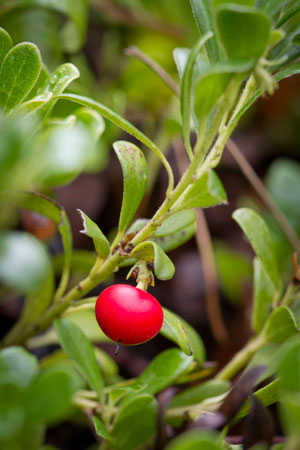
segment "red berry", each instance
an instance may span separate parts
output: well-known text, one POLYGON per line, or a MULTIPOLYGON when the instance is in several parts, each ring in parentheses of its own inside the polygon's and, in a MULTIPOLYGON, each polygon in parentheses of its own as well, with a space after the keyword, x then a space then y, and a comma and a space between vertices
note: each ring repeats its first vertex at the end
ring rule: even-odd
POLYGON ((145 291, 130 285, 118 284, 106 288, 98 297, 95 308, 96 318, 100 327, 106 335, 116 342, 121 341, 122 344, 129 345, 141 344, 153 338, 161 329, 163 322, 163 311, 160 304, 152 295, 145 291))

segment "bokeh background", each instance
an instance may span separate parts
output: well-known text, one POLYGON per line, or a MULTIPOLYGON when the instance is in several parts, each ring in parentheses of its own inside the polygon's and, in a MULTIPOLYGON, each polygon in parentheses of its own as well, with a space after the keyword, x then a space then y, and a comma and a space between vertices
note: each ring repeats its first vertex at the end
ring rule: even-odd
MULTIPOLYGON (((167 155, 178 180, 178 150, 181 146, 180 136, 179 103, 172 93, 154 73, 139 61, 125 54, 124 49, 135 45, 156 60, 177 80, 177 71, 172 54, 174 47, 190 47, 198 37, 189 2, 182 0, 98 0, 63 2, 53 8, 55 2, 3 0, 0 4, 0 25, 10 33, 15 43, 26 41, 34 42, 40 48, 43 60, 51 72, 62 62, 72 62, 80 69, 81 77, 73 82, 69 90, 100 101, 124 116, 155 141, 167 155)), ((204 340, 209 361, 225 362, 240 348, 250 335, 249 314, 252 298, 252 251, 231 215, 236 208, 247 205, 261 212, 271 227, 282 271, 291 266, 292 249, 278 226, 230 154, 226 150, 217 171, 228 194, 229 205, 216 207, 205 211, 214 246, 218 280, 216 289, 220 298, 222 314, 229 339, 219 343, 213 335, 207 315, 202 265, 195 238, 169 253, 177 269, 174 278, 166 282, 158 282, 150 291, 161 303, 180 315, 195 327, 204 340)), ((294 229, 300 233, 300 77, 295 76, 282 81, 272 97, 267 96, 256 103, 243 119, 233 137, 247 159, 262 180, 294 229)), ((112 236, 117 226, 122 197, 122 176, 120 167, 112 149, 112 143, 118 139, 133 139, 106 121, 106 129, 98 144, 97 157, 91 169, 80 175, 69 184, 54 189, 54 196, 65 208, 71 223, 75 249, 92 250, 92 241, 80 233, 81 221, 76 209, 81 209, 98 224, 105 235, 112 236)), ((117 360, 121 375, 133 378, 144 369, 152 357, 170 345, 160 336, 139 347, 122 348, 117 360)), ((149 181, 147 193, 138 213, 140 217, 150 218, 164 198, 167 180, 158 160, 146 150, 149 167, 149 181)), ((73 424, 64 424, 49 431, 47 440, 63 449, 82 449, 94 440, 89 431, 73 424)), ((22 299, 15 294, 4 292, 0 301, 0 317, 1 335, 7 331, 20 314, 22 299)), ((47 235, 48 225, 32 214, 20 211, 16 227, 37 234, 36 228, 47 235)), ((60 116, 72 113, 72 104, 60 101, 55 108, 60 116)), ((58 255, 61 251, 61 242, 56 234, 49 239, 51 252, 58 255)), ((107 284, 124 281, 129 268, 122 268, 107 284)), ((107 343, 100 346, 112 355, 114 350, 113 345, 107 343)), ((47 352, 47 346, 34 351, 41 357, 47 352)), ((101 285, 91 293, 97 295, 106 285, 101 285)))

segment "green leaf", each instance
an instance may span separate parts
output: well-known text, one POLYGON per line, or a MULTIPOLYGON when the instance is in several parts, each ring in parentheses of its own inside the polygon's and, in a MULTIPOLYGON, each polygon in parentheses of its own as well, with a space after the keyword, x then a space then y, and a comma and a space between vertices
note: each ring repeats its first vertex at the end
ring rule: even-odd
MULTIPOLYGON (((296 62, 294 63, 289 65, 281 69, 274 75, 274 79, 277 81, 279 81, 281 80, 300 73, 300 62, 296 62)), ((253 99, 253 100, 251 104, 254 102, 257 96, 253 99)))
POLYGON ((15 111, 16 113, 29 114, 34 112, 45 106, 50 100, 52 97, 52 93, 47 93, 49 94, 44 94, 36 96, 29 100, 20 104, 16 109, 15 111))
POLYGON ((19 432, 22 427, 24 423, 25 418, 25 414, 24 407, 22 403, 22 395, 21 390, 11 384, 0 384, 0 402, 1 406, 0 413, 0 441, 9 439, 15 436, 19 432))
POLYGON ((206 44, 206 48, 209 59, 211 63, 219 61, 221 58, 220 49, 217 41, 217 37, 215 21, 214 13, 211 0, 191 0, 191 4, 196 23, 202 35, 203 35, 209 32, 213 32, 213 36, 206 44))
POLYGON ((171 235, 166 236, 159 238, 154 238, 156 237, 151 238, 153 242, 157 243, 165 252, 168 252, 182 245, 193 237, 195 233, 196 228, 196 224, 194 223, 190 225, 189 225, 185 228, 178 231, 171 235))
POLYGON ((205 208, 223 204, 227 202, 227 197, 225 191, 221 182, 217 175, 213 170, 209 170, 203 175, 194 183, 189 186, 174 205, 174 209, 178 210, 194 208, 205 208))
POLYGON ((243 6, 235 4, 227 4, 218 7, 217 19, 218 29, 220 38, 229 59, 244 60, 248 60, 252 58, 259 58, 263 54, 268 43, 271 26, 268 16, 261 11, 253 7, 243 6), (255 34, 255 39, 250 38, 255 34))
POLYGON ((98 398, 102 399, 103 381, 96 359, 93 347, 82 331, 74 324, 64 319, 55 320, 55 329, 62 347, 66 353, 75 363, 78 369, 87 380, 93 390, 98 394, 98 398))
POLYGON ((165 280, 171 279, 174 275, 175 269, 174 265, 170 259, 160 247, 159 245, 151 241, 147 241, 136 246, 130 254, 130 257, 147 261, 154 262, 154 271, 155 275, 158 279, 165 280))
POLYGON ((233 218, 240 226, 247 237, 256 254, 261 261, 266 272, 276 287, 278 287, 280 282, 279 278, 278 265, 270 233, 264 220, 254 211, 248 208, 240 208, 233 213, 233 218))
POLYGON ((192 355, 192 349, 187 335, 181 321, 178 316, 177 316, 167 309, 163 308, 164 314, 164 318, 163 325, 160 331, 162 335, 173 342, 178 345, 183 352, 188 355, 192 355))
POLYGON ((194 359, 196 359, 200 365, 204 362, 205 358, 205 349, 202 341, 200 337, 193 327, 176 314, 172 312, 165 308, 163 308, 164 314, 164 321, 163 326, 160 332, 163 336, 170 340, 179 346, 185 354, 189 355, 193 354, 194 359))
POLYGON ((297 325, 293 314, 289 308, 285 306, 281 306, 274 310, 269 317, 263 330, 264 336, 267 342, 272 342, 279 343, 283 342, 293 335, 298 331, 297 325))
POLYGON ((111 434, 116 438, 116 448, 119 450, 131 450, 135 449, 148 440, 156 433, 157 413, 157 401, 150 395, 144 394, 133 398, 121 406, 120 411, 117 417, 111 434))
MULTIPOLYGON (((67 286, 69 277, 72 252, 72 236, 71 227, 68 218, 64 209, 62 206, 53 200, 41 194, 29 193, 25 193, 19 200, 19 206, 26 209, 30 210, 49 218, 58 224, 58 228, 61 236, 64 252, 64 262, 62 270, 62 274, 58 291, 62 296, 67 286)), ((49 279, 47 283, 50 283, 49 279)))
POLYGON ((248 63, 234 62, 230 61, 226 62, 218 63, 214 65, 202 74, 195 87, 194 95, 195 113, 200 119, 200 121, 206 118, 218 101, 224 92, 234 74, 237 73, 247 73, 253 65, 254 59, 248 63))
POLYGON ((41 69, 41 57, 38 49, 34 44, 28 43, 21 43, 11 49, 4 58, 0 73, 0 104, 4 110, 8 111, 15 107, 23 100, 33 87, 37 80, 41 69))
POLYGON ((122 141, 118 141, 113 144, 113 147, 116 153, 122 168, 124 182, 122 206, 119 223, 119 232, 122 234, 131 222, 142 199, 147 185, 148 170, 146 161, 143 152, 136 146, 130 142, 122 141))
POLYGON ((94 246, 98 254, 101 258, 105 258, 109 254, 110 246, 109 242, 96 223, 91 220, 88 216, 79 209, 77 209, 81 216, 83 221, 83 228, 80 232, 88 236, 93 239, 94 246))
POLYGON ((192 108, 192 92, 193 82, 194 66, 196 62, 198 54, 201 49, 207 40, 208 40, 212 37, 212 33, 208 33, 203 36, 197 43, 190 52, 185 66, 183 74, 181 83, 180 96, 181 116, 182 120, 183 138, 186 149, 189 155, 190 159, 192 159, 192 150, 190 142, 190 128, 192 108))
POLYGON ((0 384, 10 383, 22 388, 28 387, 37 376, 39 369, 37 359, 23 348, 13 346, 0 351, 0 384))
POLYGON ((299 335, 290 340, 283 346, 279 368, 280 384, 280 409, 283 426, 287 434, 299 438, 300 414, 300 400, 299 396, 300 384, 300 370, 299 366, 300 344, 299 335))
POLYGON ((228 300, 235 305, 239 304, 242 300, 244 293, 244 286, 246 282, 250 281, 252 274, 252 267, 247 257, 240 252, 236 251, 224 242, 222 241, 214 242, 214 252, 218 274, 218 279, 222 290, 228 300))
MULTIPOLYGON (((285 5, 289 3, 289 0, 275 0, 277 1, 271 0, 263 0, 260 6, 260 10, 261 9, 267 13, 270 17, 274 17, 285 5)), ((278 27, 278 26, 279 25, 275 26, 278 27)))
POLYGON ((282 26, 284 24, 291 18, 300 11, 300 0, 293 2, 292 3, 289 8, 288 7, 280 17, 279 20, 276 25, 276 28, 278 28, 282 26))
POLYGON ((255 334, 258 334, 262 329, 270 313, 275 292, 275 287, 265 270, 264 266, 258 258, 254 258, 254 291, 252 311, 251 318, 251 325, 253 330, 255 334))
POLYGON ((193 430, 182 434, 178 437, 174 439, 166 446, 165 450, 224 450, 223 446, 220 442, 220 436, 216 433, 206 431, 202 430, 193 430))
POLYGON ((48 369, 42 372, 32 385, 27 393, 26 400, 27 419, 34 423, 44 423, 49 425, 53 425, 63 420, 66 420, 71 414, 73 409, 72 398, 78 388, 78 385, 74 373, 70 370, 54 368, 52 369, 48 369))
POLYGON ((27 233, 14 231, 15 232, 3 231, 0 234, 0 279, 3 283, 7 284, 13 288, 25 293, 35 291, 41 288, 47 279, 51 267, 48 255, 44 246, 41 242, 31 235, 27 233))
MULTIPOLYGON (((254 395, 256 397, 264 404, 262 405, 268 406, 278 402, 279 396, 279 380, 275 380, 255 392, 254 395)), ((250 399, 248 398, 242 407, 233 420, 232 424, 237 423, 241 419, 249 414, 250 408, 250 399)))
POLYGON ((80 96, 72 94, 60 94, 62 95, 57 95, 56 99, 63 99, 75 102, 90 108, 109 120, 113 123, 120 128, 133 136, 153 151, 159 158, 162 162, 168 174, 169 178, 169 189, 173 188, 174 179, 172 171, 168 162, 163 154, 157 146, 145 135, 139 130, 135 127, 129 122, 113 111, 100 103, 90 99, 88 97, 80 96))
POLYGON ((135 385, 145 385, 144 391, 153 395, 159 392, 168 386, 172 385, 180 375, 185 374, 193 360, 193 357, 187 355, 178 349, 175 348, 164 351, 154 358, 145 370, 136 380, 135 385))
POLYGON ((4 59, 7 54, 11 49, 13 47, 13 43, 11 38, 9 34, 2 28, 0 28, 0 70, 4 59))
POLYGON ((175 408, 179 407, 192 405, 200 403, 206 399, 220 396, 228 392, 232 384, 228 381, 218 380, 210 380, 184 390, 172 398, 171 402, 169 404, 169 408, 175 408))
POLYGON ((188 210, 184 210, 177 213, 173 214, 163 222, 163 224, 156 230, 152 236, 156 238, 159 238, 171 235, 183 229, 187 228, 190 224, 195 224, 196 219, 196 215, 195 210, 192 209, 188 210))
MULTIPOLYGON (((187 62, 192 49, 186 48, 174 48, 173 55, 180 79, 182 79, 187 62)), ((204 70, 208 69, 209 65, 209 62, 206 56, 198 53, 194 62, 193 79, 196 81, 204 70)))
POLYGON ((287 158, 278 158, 270 167, 267 174, 266 183, 268 189, 275 202, 276 202, 291 224, 296 230, 300 227, 300 185, 299 181, 300 177, 300 164, 297 162, 287 158))
MULTIPOLYGON (((77 68, 72 63, 66 63, 56 68, 54 72, 47 78, 40 88, 38 92, 40 94, 48 94, 50 93, 54 96, 61 94, 72 81, 78 78, 80 74, 77 68)), ((52 99, 40 112, 41 116, 44 117, 47 115, 54 106, 57 100, 58 99, 52 99)))
POLYGON ((111 442, 114 442, 115 440, 107 430, 104 424, 98 417, 94 416, 93 419, 94 426, 96 431, 97 435, 111 442))

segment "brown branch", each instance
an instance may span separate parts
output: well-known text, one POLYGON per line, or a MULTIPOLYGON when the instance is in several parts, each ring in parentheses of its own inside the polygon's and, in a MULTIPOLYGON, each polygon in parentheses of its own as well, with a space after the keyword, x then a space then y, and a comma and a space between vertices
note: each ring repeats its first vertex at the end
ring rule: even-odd
POLYGON ((132 46, 124 50, 124 53, 129 56, 132 56, 138 59, 152 69, 165 83, 175 94, 175 95, 180 96, 180 92, 179 88, 177 84, 173 79, 156 61, 136 47, 132 46))
POLYGON ((228 139, 226 146, 232 156, 240 168, 243 173, 250 183, 254 189, 261 198, 279 225, 285 235, 296 252, 300 255, 300 241, 296 233, 289 223, 285 216, 277 205, 273 200, 266 188, 236 144, 232 139, 228 139))
MULTIPOLYGON (((228 338, 228 334, 222 318, 219 295, 218 294, 218 285, 216 269, 213 249, 211 237, 205 216, 204 211, 197 208, 196 239, 199 255, 202 262, 204 282, 205 298, 206 310, 212 333, 216 341, 224 343, 228 338)), ((186 154, 180 140, 173 140, 173 147, 179 172, 183 173, 188 163, 186 154)))

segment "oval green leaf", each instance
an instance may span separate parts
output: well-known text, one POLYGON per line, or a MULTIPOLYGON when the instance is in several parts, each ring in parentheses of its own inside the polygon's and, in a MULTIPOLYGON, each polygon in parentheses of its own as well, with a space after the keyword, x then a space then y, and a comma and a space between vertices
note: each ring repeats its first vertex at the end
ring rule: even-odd
POLYGON ((232 384, 228 381, 220 380, 210 380, 197 385, 196 385, 184 390, 178 394, 174 397, 172 399, 169 405, 170 408, 174 408, 179 407, 192 405, 203 402, 206 399, 220 396, 228 392, 232 384))
POLYGON ((158 279, 165 280, 171 279, 175 273, 175 269, 174 265, 170 259, 161 248, 159 245, 152 241, 148 241, 137 245, 130 254, 130 257, 147 261, 154 262, 154 271, 155 275, 158 279))
POLYGON ((93 346, 80 329, 74 324, 67 320, 61 319, 55 321, 55 329, 61 345, 66 354, 74 361, 78 369, 87 380, 93 390, 97 393, 99 400, 102 398, 103 382, 99 367, 97 363, 93 346))
POLYGON ((290 337, 298 332, 297 324, 292 312, 287 306, 281 306, 272 312, 267 321, 263 332, 266 341, 268 342, 281 343, 285 341, 290 337))
POLYGON ((267 273, 274 284, 278 288, 280 282, 279 277, 278 264, 271 237, 268 227, 262 218, 254 211, 248 208, 240 208, 233 213, 232 217, 240 226, 247 237, 256 254, 261 261, 267 273))
POLYGON ((164 450, 224 450, 223 446, 220 442, 220 437, 217 433, 209 432, 201 430, 195 430, 184 433, 175 439, 170 442, 164 450))
POLYGON ((190 342, 186 332, 181 321, 179 317, 163 307, 164 314, 164 318, 163 325, 160 331, 162 335, 173 342, 178 345, 183 352, 188 355, 192 355, 192 350, 190 342))
POLYGON ((195 224, 196 218, 196 213, 193 208, 189 210, 184 210, 177 213, 173 214, 167 219, 163 223, 154 233, 152 236, 156 238, 159 238, 171 235, 183 229, 187 228, 190 224, 195 224))
POLYGON ((122 234, 131 222, 142 199, 146 189, 147 184, 148 170, 146 161, 143 152, 135 145, 129 142, 123 141, 118 141, 113 144, 113 147, 116 153, 122 168, 124 182, 122 206, 119 223, 119 232, 122 234))
POLYGON ((154 358, 145 370, 136 380, 135 385, 145 385, 144 391, 153 395, 159 392, 168 386, 172 385, 180 375, 186 374, 193 360, 193 356, 188 356, 178 349, 175 348, 164 351, 154 358))
POLYGON ((271 23, 267 15, 254 7, 245 6, 234 4, 228 4, 219 6, 217 16, 217 22, 220 39, 224 47, 229 59, 244 60, 248 60, 252 58, 259 58, 263 54, 268 43, 271 27, 271 23), (250 38, 255 34, 255 39, 250 38))
POLYGON ((11 49, 4 58, 0 73, 0 104, 4 110, 8 111, 17 106, 27 95, 31 90, 38 79, 41 68, 41 58, 39 50, 34 44, 28 43, 21 43, 11 49))
POLYGON ((254 287, 253 302, 251 318, 251 322, 252 328, 255 334, 258 334, 262 329, 270 313, 272 306, 274 296, 275 292, 275 287, 265 270, 265 269, 259 258, 254 258, 254 287))
POLYGON ((20 387, 21 388, 25 388, 29 386, 38 375, 39 368, 37 359, 23 348, 11 346, 5 349, 0 352, 0 384, 10 383, 20 387))
POLYGON ((133 398, 126 402, 124 402, 120 409, 112 430, 112 435, 116 440, 116 448, 119 450, 131 450, 135 449, 155 435, 156 430, 158 405, 156 399, 150 395, 144 394, 133 398))

